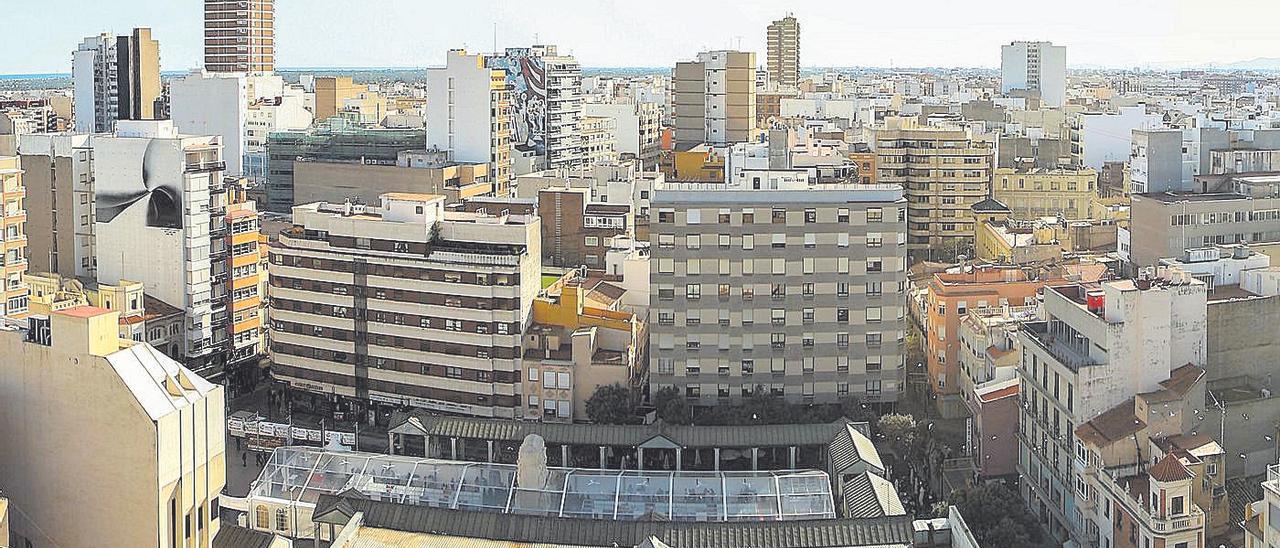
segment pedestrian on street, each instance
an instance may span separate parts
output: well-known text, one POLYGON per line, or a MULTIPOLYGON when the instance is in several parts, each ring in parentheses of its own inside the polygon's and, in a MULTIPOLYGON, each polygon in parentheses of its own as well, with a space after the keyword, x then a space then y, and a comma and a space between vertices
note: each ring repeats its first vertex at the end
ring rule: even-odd
POLYGON ((236 447, 237 451, 241 451, 241 438, 237 437, 235 437, 236 447))
POLYGON ((247 467, 247 453, 242 452, 241 454, 242 460, 242 467, 247 467))

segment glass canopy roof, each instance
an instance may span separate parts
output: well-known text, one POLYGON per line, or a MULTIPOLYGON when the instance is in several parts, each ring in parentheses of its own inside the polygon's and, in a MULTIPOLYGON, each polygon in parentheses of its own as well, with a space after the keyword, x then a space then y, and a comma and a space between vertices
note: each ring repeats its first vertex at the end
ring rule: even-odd
POLYGON ((284 447, 276 449, 251 489, 250 498, 268 498, 314 506, 320 495, 354 489, 370 499, 406 504, 481 511, 579 518, 660 521, 767 521, 835 518, 834 508, 828 474, 820 471, 688 472, 551 468, 544 488, 534 490, 515 488, 516 465, 462 462, 367 453, 337 452, 308 447, 284 447))

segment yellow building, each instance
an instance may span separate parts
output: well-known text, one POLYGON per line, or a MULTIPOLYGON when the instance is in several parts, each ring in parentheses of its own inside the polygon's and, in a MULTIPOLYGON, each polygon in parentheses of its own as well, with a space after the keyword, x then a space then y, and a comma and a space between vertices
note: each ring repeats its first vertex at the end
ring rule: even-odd
POLYGON ((30 315, 43 315, 80 306, 92 306, 119 312, 119 337, 149 344, 175 359, 181 359, 180 341, 184 318, 182 311, 157 299, 144 294, 144 283, 122 279, 118 284, 101 284, 63 277, 54 273, 25 274, 24 279, 30 291, 30 315))
POLYGON ((319 77, 315 79, 315 120, 323 120, 347 112, 357 113, 360 121, 374 123, 380 122, 388 113, 390 102, 379 92, 370 90, 367 85, 355 84, 351 77, 335 76, 333 77, 319 77))
POLYGON ((27 329, 0 331, 0 405, 0 487, 15 508, 10 523, 16 546, 106 547, 181 546, 191 548, 208 548, 220 529, 219 496, 225 485, 225 425, 223 389, 201 378, 147 344, 118 338, 119 312, 82 306, 51 313, 47 318, 30 317, 27 329))
POLYGON ((572 270, 547 288, 533 303, 533 323, 523 338, 524 393, 526 398, 525 419, 565 422, 588 419, 585 403, 600 386, 615 384, 633 388, 643 385, 647 336, 642 322, 632 313, 618 310, 623 290, 599 278, 583 278, 572 270))
POLYGON ((15 318, 24 318, 27 313, 27 290, 21 278, 27 269, 27 237, 24 231, 26 219, 25 198, 25 187, 22 180, 22 171, 19 157, 0 157, 0 317, 7 316, 15 318))
POLYGON ((1040 217, 1060 215, 1068 219, 1091 219, 1093 201, 1097 198, 1097 173, 1093 168, 1073 169, 1045 169, 1017 170, 1010 168, 997 168, 994 173, 993 196, 1008 206, 1014 219, 1031 219, 1040 217))
POLYGON ((665 175, 671 180, 678 181, 713 182, 724 182, 725 155, 719 153, 711 146, 704 144, 682 151, 674 151, 670 154, 672 159, 669 170, 665 175))

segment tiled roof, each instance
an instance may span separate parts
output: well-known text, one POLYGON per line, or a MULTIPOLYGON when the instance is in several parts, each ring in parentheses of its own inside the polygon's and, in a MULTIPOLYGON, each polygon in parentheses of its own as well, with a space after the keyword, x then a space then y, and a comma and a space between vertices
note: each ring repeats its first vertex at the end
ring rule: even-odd
MULTIPOLYGON (((549 519, 543 516, 504 514, 403 505, 389 502, 349 499, 350 508, 364 513, 364 525, 368 527, 454 536, 490 539, 515 543, 541 543, 580 546, 636 546, 653 537, 670 546, 678 548, 712 547, 721 548, 809 548, 909 546, 912 540, 912 518, 906 515, 865 519, 842 519, 769 522, 724 522, 720 523, 598 520, 571 518, 549 519)), ((320 511, 338 506, 337 495, 321 495, 317 503, 317 522, 329 523, 320 511)))
POLYGON ((892 483, 876 474, 869 472, 865 472, 852 477, 842 485, 842 490, 847 518, 869 518, 906 515, 897 491, 892 483))
POLYGON ((1190 479, 1195 476, 1181 463, 1179 458, 1172 454, 1167 454, 1162 460, 1148 469, 1148 474, 1153 480, 1161 482, 1172 482, 1190 479))
POLYGON ((231 524, 223 523, 211 544, 212 548, 266 548, 270 547, 275 537, 272 533, 253 530, 231 524))
POLYGON ((1122 439, 1146 427, 1146 423, 1134 415, 1134 399, 1130 398, 1076 428, 1075 433, 1081 440, 1099 447, 1103 447, 1122 439))
POLYGON ((827 445, 843 434, 846 426, 852 423, 846 419, 824 424, 788 424, 737 426, 697 426, 668 424, 661 421, 645 425, 564 424, 525 422, 495 419, 438 416, 416 412, 402 413, 398 412, 391 417, 392 430, 401 433, 425 434, 434 436, 519 442, 530 434, 538 434, 549 444, 564 444, 618 446, 633 447, 660 436, 686 447, 746 447, 827 445))

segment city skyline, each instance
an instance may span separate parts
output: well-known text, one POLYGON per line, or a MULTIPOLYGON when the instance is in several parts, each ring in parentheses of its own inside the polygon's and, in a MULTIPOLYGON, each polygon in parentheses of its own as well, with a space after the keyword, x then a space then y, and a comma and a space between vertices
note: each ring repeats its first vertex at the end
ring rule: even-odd
MULTIPOLYGON (((1015 40, 1046 40, 1069 47, 1068 66, 1075 68, 1175 68, 1222 65, 1280 57, 1280 39, 1266 32, 1267 11, 1280 16, 1280 6, 1260 6, 1241 0, 1205 4, 1191 0, 1168 2, 1144 1, 1121 5, 1082 1, 1075 10, 1052 13, 1002 0, 979 14, 961 4, 930 1, 912 13, 930 13, 927 17, 904 18, 894 4, 860 6, 857 12, 830 13, 829 5, 806 1, 781 4, 755 0, 709 3, 690 5, 665 2, 641 13, 614 0, 597 2, 567 1, 553 3, 557 9, 536 9, 490 0, 459 6, 388 0, 372 3, 376 13, 359 17, 337 17, 344 5, 336 0, 316 0, 305 4, 283 1, 278 4, 278 65, 288 68, 412 68, 443 65, 446 50, 461 47, 477 52, 535 43, 554 43, 589 67, 666 67, 706 49, 741 49, 764 54, 766 25, 789 12, 804 24, 803 67, 857 66, 880 67, 999 67, 999 46, 1015 40), (1200 23, 1233 5, 1257 16, 1237 21, 1230 28, 1206 27, 1200 23), (719 24, 700 33, 680 31, 678 20, 697 22, 716 20, 719 24), (1099 25, 1107 20, 1142 22, 1119 31, 1099 25), (333 36, 344 36, 341 42, 327 40, 333 36), (624 23, 617 14, 632 18, 624 23)), ((200 67, 202 55, 198 1, 120 0, 109 5, 57 0, 41 4, 27 3, 9 12, 17 30, 0 36, 0 51, 29 51, 27 56, 0 61, 0 74, 69 73, 68 52, 85 36, 149 26, 161 46, 161 69, 171 72, 200 67), (40 22, 49 11, 69 14, 66 23, 51 27, 40 22)))

